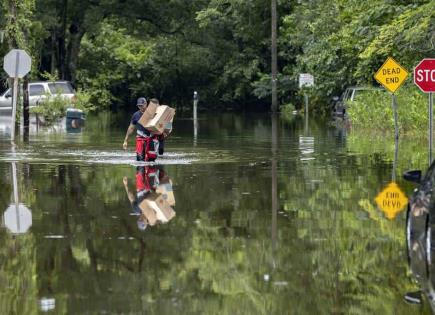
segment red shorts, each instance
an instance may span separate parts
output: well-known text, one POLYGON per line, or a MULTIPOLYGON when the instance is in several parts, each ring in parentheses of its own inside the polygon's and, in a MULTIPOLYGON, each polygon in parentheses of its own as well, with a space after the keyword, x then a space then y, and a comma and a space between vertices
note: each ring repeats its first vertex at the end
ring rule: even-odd
POLYGON ((155 161, 158 155, 159 143, 158 137, 156 136, 145 137, 137 136, 136 139, 136 155, 137 161, 155 161))
POLYGON ((137 192, 143 191, 147 192, 151 190, 155 190, 159 184, 159 170, 154 166, 141 166, 137 168, 136 175, 136 186, 137 192))

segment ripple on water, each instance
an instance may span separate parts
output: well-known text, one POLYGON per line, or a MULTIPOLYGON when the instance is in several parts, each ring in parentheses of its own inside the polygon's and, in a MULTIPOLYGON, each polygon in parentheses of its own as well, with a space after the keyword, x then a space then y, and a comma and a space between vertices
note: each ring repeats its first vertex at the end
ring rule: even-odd
POLYGON ((234 159, 226 151, 212 150, 193 152, 167 152, 158 158, 156 162, 141 162, 135 161, 135 154, 131 152, 127 152, 120 150, 107 151, 103 150, 88 150, 84 149, 74 150, 61 150, 53 148, 47 148, 44 150, 22 150, 15 152, 7 152, 4 156, 0 156, 0 161, 7 162, 16 162, 39 163, 47 164, 48 163, 66 163, 89 164, 131 165, 137 166, 154 164, 165 165, 190 164, 195 163, 205 163, 227 162, 234 159))

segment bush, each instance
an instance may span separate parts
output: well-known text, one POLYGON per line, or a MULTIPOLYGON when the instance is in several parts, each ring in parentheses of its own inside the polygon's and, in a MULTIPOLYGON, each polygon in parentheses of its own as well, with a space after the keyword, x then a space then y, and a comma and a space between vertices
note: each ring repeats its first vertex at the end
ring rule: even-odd
POLYGON ((291 121, 294 119, 294 115, 293 113, 295 110, 295 106, 291 103, 287 103, 289 104, 284 104, 280 106, 281 117, 286 121, 291 121))
POLYGON ((74 107, 82 110, 86 113, 91 112, 96 110, 97 108, 91 100, 92 96, 90 92, 88 91, 82 90, 78 90, 76 93, 76 98, 74 103, 74 107))
MULTIPOLYGON (((383 131, 390 130, 394 130, 394 118, 392 106, 391 95, 385 91, 380 90, 378 91, 374 90, 363 94, 359 99, 346 104, 348 117, 351 121, 353 126, 359 128, 383 131)), ((421 132, 421 127, 428 125, 427 102, 427 95, 423 93, 415 86, 403 86, 396 94, 396 100, 398 112, 398 122, 399 132, 404 133, 408 133, 421 132)))
POLYGON ((31 108, 30 111, 31 112, 42 116, 43 120, 46 125, 50 125, 60 118, 64 116, 66 112, 66 108, 70 105, 70 100, 66 99, 59 94, 53 96, 49 95, 45 95, 45 98, 39 102, 38 106, 31 108))
POLYGON ((283 114, 293 114, 293 111, 295 111, 295 106, 291 103, 286 103, 288 104, 284 104, 280 106, 280 112, 283 114))

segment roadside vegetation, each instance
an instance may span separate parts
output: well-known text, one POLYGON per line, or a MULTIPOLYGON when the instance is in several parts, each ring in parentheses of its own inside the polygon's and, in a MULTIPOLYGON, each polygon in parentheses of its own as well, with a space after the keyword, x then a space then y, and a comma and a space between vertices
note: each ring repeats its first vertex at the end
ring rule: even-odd
MULTIPOLYGON (((346 102, 347 113, 353 127, 358 129, 362 129, 368 131, 381 131, 394 133, 394 118, 391 94, 383 90, 375 90, 373 91, 366 91, 361 97, 354 101, 346 102)), ((418 88, 409 84, 401 88, 396 93, 396 99, 398 115, 398 122, 399 134, 416 135, 421 135, 428 125, 428 99, 427 94, 422 93, 418 88)))
MULTIPOLYGON (((25 49, 33 56, 32 80, 40 78, 42 72, 59 73, 59 78, 72 81, 75 87, 89 92, 90 102, 99 110, 116 110, 128 106, 140 95, 156 97, 178 108, 190 106, 194 89, 199 92, 201 109, 224 108, 236 108, 248 110, 268 110, 270 106, 270 2, 261 0, 180 0, 169 3, 160 0, 140 1, 102 0, 98 1, 68 0, 54 2, 50 0, 5 0, 0 2, 0 30, 4 30, 4 40, 0 44, 0 56, 13 47, 25 49)), ((303 106, 303 97, 298 92, 297 80, 299 73, 311 72, 315 78, 315 87, 310 90, 310 110, 325 114, 332 96, 340 94, 348 85, 376 85, 372 76, 388 55, 392 56, 410 71, 422 57, 433 57, 435 1, 426 0, 409 2, 396 0, 342 1, 278 1, 279 103, 284 104, 293 103, 298 110, 303 106)))
POLYGON ((82 110, 86 114, 95 109, 95 107, 90 101, 90 97, 89 93, 78 90, 73 102, 71 100, 67 99, 59 93, 54 95, 47 95, 39 102, 38 106, 30 108, 30 112, 38 115, 42 123, 46 125, 51 125, 57 121, 65 116, 68 108, 73 108, 82 110))

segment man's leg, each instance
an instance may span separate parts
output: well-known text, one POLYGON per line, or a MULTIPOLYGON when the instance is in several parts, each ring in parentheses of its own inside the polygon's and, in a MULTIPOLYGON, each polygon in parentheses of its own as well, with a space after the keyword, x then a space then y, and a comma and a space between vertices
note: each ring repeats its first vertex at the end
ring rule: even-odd
POLYGON ((137 161, 145 161, 145 153, 146 139, 142 137, 136 137, 136 157, 137 161))
POLYGON ((159 147, 158 151, 159 155, 163 155, 164 153, 164 146, 165 142, 163 141, 166 141, 162 138, 159 138, 159 147))
POLYGON ((145 174, 145 167, 143 166, 138 166, 136 170, 136 191, 138 192, 142 191, 146 189, 145 174))
POLYGON ((145 157, 145 161, 149 161, 152 162, 156 160, 159 146, 159 142, 157 138, 158 137, 152 136, 154 137, 148 137, 146 142, 145 157))

